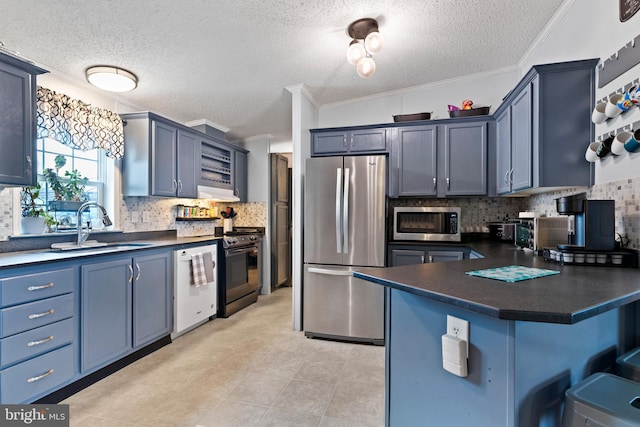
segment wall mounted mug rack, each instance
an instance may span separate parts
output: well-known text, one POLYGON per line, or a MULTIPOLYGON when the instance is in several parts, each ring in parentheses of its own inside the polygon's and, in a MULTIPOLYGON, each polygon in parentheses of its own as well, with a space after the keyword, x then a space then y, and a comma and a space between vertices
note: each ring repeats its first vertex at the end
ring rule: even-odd
POLYGON ((601 88, 615 79, 636 65, 640 63, 640 35, 638 35, 608 58, 603 61, 597 66, 598 74, 598 88, 601 88))

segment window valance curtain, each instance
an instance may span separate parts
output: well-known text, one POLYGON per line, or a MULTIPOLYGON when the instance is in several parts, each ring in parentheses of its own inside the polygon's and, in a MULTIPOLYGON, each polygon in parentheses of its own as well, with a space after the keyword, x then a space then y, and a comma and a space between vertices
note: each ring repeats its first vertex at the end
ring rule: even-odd
POLYGON ((119 115, 106 109, 98 108, 43 87, 37 86, 37 138, 50 138, 70 147, 86 151, 90 149, 99 148, 105 150, 107 156, 113 158, 122 158, 124 154, 124 144, 123 123, 119 115))

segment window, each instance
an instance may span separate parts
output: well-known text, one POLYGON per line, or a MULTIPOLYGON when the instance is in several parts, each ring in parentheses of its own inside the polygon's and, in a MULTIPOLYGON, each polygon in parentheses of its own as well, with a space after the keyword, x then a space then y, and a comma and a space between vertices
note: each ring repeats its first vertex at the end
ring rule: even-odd
MULTIPOLYGON (((66 161, 65 165, 59 169, 58 174, 63 182, 68 182, 65 172, 77 171, 80 176, 88 179, 83 194, 87 201, 94 201, 102 204, 103 200, 104 180, 104 157, 98 149, 84 151, 72 148, 49 138, 43 138, 37 140, 37 152, 38 180, 42 188, 40 197, 46 207, 50 207, 49 202, 55 200, 54 193, 49 184, 45 181, 44 170, 48 168, 55 169, 55 157, 61 155, 65 157, 66 161)), ((75 227, 74 212, 53 209, 47 209, 56 221, 60 223, 58 228, 60 231, 75 227)))

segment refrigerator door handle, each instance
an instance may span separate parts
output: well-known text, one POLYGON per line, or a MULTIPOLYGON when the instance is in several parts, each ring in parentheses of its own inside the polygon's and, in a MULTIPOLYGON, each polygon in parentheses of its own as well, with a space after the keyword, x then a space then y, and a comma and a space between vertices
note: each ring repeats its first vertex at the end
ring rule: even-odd
POLYGON ((343 253, 346 254, 349 252, 349 199, 350 177, 350 168, 345 168, 344 176, 343 207, 343 253))
POLYGON ((310 267, 309 270, 308 268, 309 273, 313 273, 329 275, 338 276, 351 276, 353 275, 353 271, 345 270, 334 270, 310 267))
POLYGON ((335 208, 335 219, 336 241, 336 249, 337 253, 341 253, 341 219, 340 202, 342 173, 342 168, 337 168, 336 185, 335 208))

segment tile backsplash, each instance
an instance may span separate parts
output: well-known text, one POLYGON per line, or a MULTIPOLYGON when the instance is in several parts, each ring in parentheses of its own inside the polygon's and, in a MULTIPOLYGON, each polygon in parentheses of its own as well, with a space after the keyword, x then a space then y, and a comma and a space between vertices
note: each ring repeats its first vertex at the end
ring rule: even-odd
MULTIPOLYGON (((546 193, 524 198, 496 197, 438 199, 419 198, 401 199, 389 199, 389 208, 396 206, 459 206, 462 210, 461 225, 464 231, 481 231, 487 222, 502 221, 507 215, 512 219, 517 217, 519 211, 530 210, 539 215, 556 216, 555 198, 578 193, 586 192, 589 199, 615 199, 616 211, 616 232, 628 239, 630 248, 640 248, 640 177, 596 185, 592 187, 579 187, 546 193)), ((126 232, 176 230, 179 237, 207 234, 213 234, 215 226, 222 226, 222 220, 195 222, 176 221, 176 209, 178 204, 191 205, 213 208, 217 205, 203 200, 181 199, 169 199, 150 197, 126 197, 120 201, 120 229, 126 232)), ((220 203, 216 206, 221 210, 228 206, 233 207, 238 214, 234 220, 234 226, 246 226, 267 227, 267 203, 220 203)), ((13 196, 12 189, 2 189, 0 193, 0 240, 6 240, 10 234, 18 234, 19 230, 13 231, 13 196)))
POLYGON ((237 214, 233 222, 235 226, 247 226, 266 227, 266 203, 227 203, 223 202, 215 203, 204 200, 180 199, 166 199, 150 197, 127 197, 122 199, 120 209, 120 228, 125 232, 141 231, 176 230, 178 237, 213 234, 214 228, 222 226, 222 220, 202 221, 193 222, 176 220, 177 205, 181 204, 193 206, 198 206, 213 209, 217 207, 220 212, 228 206, 232 207, 237 214), (146 214, 148 222, 142 221, 146 214))

